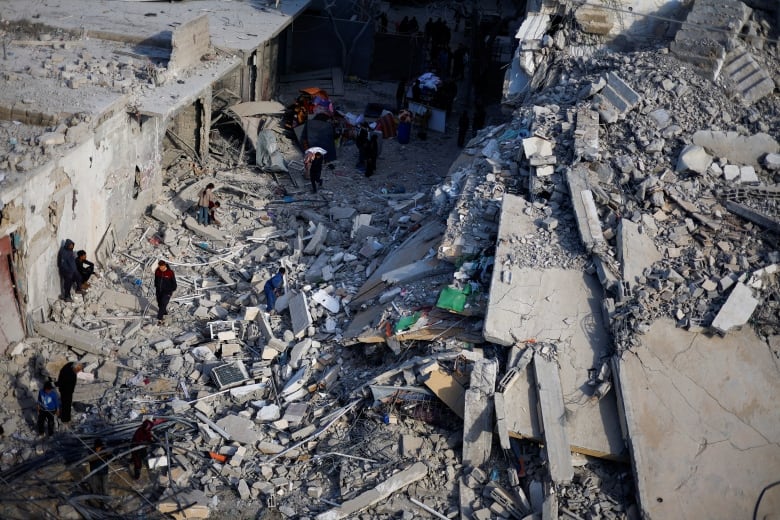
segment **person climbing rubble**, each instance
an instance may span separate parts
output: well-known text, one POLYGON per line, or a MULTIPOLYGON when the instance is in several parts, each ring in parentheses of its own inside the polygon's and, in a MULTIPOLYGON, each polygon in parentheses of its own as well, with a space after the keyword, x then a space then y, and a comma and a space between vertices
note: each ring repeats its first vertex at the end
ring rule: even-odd
POLYGON ((133 449, 132 453, 133 475, 133 480, 139 480, 142 466, 147 456, 147 446, 155 440, 152 430, 155 424, 152 420, 146 419, 134 433, 131 442, 133 449))
POLYGON ((280 267, 277 273, 264 284, 264 293, 266 298, 267 310, 269 312, 273 312, 277 296, 279 296, 284 285, 284 276, 286 271, 284 267, 280 267))

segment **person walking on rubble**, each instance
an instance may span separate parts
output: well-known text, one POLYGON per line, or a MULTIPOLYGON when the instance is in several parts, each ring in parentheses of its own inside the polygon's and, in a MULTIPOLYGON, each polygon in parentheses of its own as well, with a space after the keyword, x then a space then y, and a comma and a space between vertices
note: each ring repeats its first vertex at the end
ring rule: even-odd
POLYGON ((160 260, 158 263, 158 267, 155 272, 155 291, 158 308, 157 320, 158 325, 163 325, 164 316, 168 314, 167 307, 173 293, 177 288, 177 284, 175 274, 166 261, 160 260))
POLYGON ((265 283, 263 290, 266 298, 267 311, 271 313, 274 309, 277 296, 281 294, 281 290, 284 285, 284 276, 286 271, 284 267, 280 267, 277 273, 265 283))
POLYGON ((323 163, 324 161, 323 156, 321 152, 317 151, 314 155, 313 161, 312 159, 309 172, 310 176, 310 180, 312 187, 312 192, 317 194, 317 189, 323 187, 322 174, 323 163))
POLYGON ((198 205, 197 222, 202 225, 209 225, 209 213, 210 203, 214 202, 212 191, 215 187, 214 183, 209 183, 201 193, 199 198, 198 205))
POLYGON ((58 396, 51 382, 47 381, 42 389, 38 392, 37 405, 38 416, 37 421, 37 429, 40 436, 44 435, 45 431, 44 427, 48 426, 48 435, 51 436, 54 434, 54 426, 55 416, 59 416, 61 412, 60 401, 58 396))
POLYGON ((62 423, 66 424, 70 422, 71 418, 71 411, 74 391, 76 386, 78 373, 83 370, 83 364, 76 362, 67 362, 61 369, 58 375, 57 384, 61 397, 61 411, 60 416, 62 423))
POLYGON ((367 149, 366 156, 366 166, 365 177, 370 177, 376 172, 378 153, 379 155, 378 144, 378 137, 376 133, 372 133, 367 149))
POLYGON ((152 431, 155 423, 147 418, 135 432, 131 442, 133 449, 132 453, 133 473, 133 480, 139 480, 142 466, 147 454, 147 446, 153 442, 154 438, 152 431))
POLYGON ((75 245, 72 240, 66 239, 64 244, 58 253, 57 262, 58 269, 61 281, 61 299, 67 302, 71 302, 71 290, 73 286, 78 284, 77 292, 81 292, 76 260, 73 250, 75 245))

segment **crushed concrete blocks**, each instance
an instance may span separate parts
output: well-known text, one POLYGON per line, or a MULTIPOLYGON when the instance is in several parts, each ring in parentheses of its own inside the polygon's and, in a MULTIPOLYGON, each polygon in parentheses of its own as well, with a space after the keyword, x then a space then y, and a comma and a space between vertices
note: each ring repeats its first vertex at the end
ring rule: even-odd
POLYGON ((574 140, 575 157, 585 161, 596 161, 600 159, 599 131, 599 114, 588 107, 584 106, 578 109, 577 116, 576 128, 574 132, 574 140))
POLYGON ((706 173, 712 161, 712 157, 707 152, 704 147, 694 144, 685 146, 679 155, 675 171, 680 172, 686 172, 691 171, 702 175, 706 173))
POLYGON ((626 113, 635 107, 640 100, 639 96, 629 85, 613 72, 609 72, 606 77, 607 81, 607 85, 594 97, 593 104, 593 108, 599 113, 601 120, 607 123, 613 123, 625 116, 626 113))
POLYGON ((639 232, 644 229, 630 220, 622 219, 618 227, 617 242, 618 258, 621 262, 623 279, 631 286, 637 285, 644 275, 644 271, 663 258, 650 236, 645 232, 639 232))
POLYGON ((588 251, 601 248, 606 244, 597 208, 594 200, 592 191, 588 188, 587 169, 579 164, 576 168, 567 170, 566 177, 577 222, 577 226, 583 243, 588 251))

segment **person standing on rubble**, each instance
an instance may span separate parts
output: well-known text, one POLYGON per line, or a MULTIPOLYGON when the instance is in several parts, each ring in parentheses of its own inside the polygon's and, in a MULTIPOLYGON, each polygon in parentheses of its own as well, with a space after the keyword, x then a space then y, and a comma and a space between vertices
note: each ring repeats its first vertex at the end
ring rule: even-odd
POLYGON ((263 290, 266 298, 267 310, 269 312, 273 312, 277 296, 281 294, 281 290, 284 285, 284 276, 286 271, 284 267, 280 267, 277 273, 265 283, 263 290))
POLYGON ((367 149, 369 141, 369 130, 366 123, 362 122, 359 127, 355 141, 358 151, 358 160, 356 166, 360 171, 364 171, 365 167, 367 149))
POLYGON ((71 418, 71 411, 74 393, 78 375, 83 369, 83 364, 76 362, 67 362, 61 369, 58 375, 57 383, 61 396, 61 411, 60 416, 62 423, 66 424, 70 422, 71 418))
POLYGON ((318 151, 314 155, 314 157, 310 165, 310 180, 312 187, 312 192, 317 194, 317 189, 323 187, 322 174, 323 163, 324 161, 322 153, 318 151))
POLYGON ((158 306, 157 322, 158 326, 163 324, 164 316, 168 314, 167 310, 167 306, 171 298, 173 293, 177 288, 177 284, 175 274, 166 261, 160 260, 158 263, 158 267, 155 272, 155 293, 158 306))
MULTIPOLYGON (((98 438, 94 441, 93 450, 94 454, 89 460, 89 471, 92 475, 89 478, 88 482, 90 490, 93 495, 97 495, 103 497, 108 495, 107 488, 109 471, 108 458, 104 458, 101 454, 105 446, 102 440, 98 438)), ((102 499, 90 500, 92 506, 99 507, 103 507, 104 503, 102 499)))
POLYGON ((77 270, 76 259, 73 251, 75 243, 71 239, 66 239, 64 244, 58 253, 57 263, 61 281, 61 299, 68 303, 72 301, 70 293, 73 286, 78 284, 79 289, 76 291, 80 292, 79 274, 77 270))
POLYGON ((376 133, 372 133, 367 149, 366 156, 366 166, 365 177, 370 177, 376 172, 378 153, 379 155, 378 142, 378 137, 376 133))
POLYGON ((60 416, 60 400, 51 382, 47 381, 42 389, 38 392, 37 407, 38 414, 37 423, 37 429, 40 436, 44 435, 45 431, 44 427, 48 425, 48 435, 51 436, 54 434, 54 426, 55 416, 60 416))
POLYGON ((153 442, 154 438, 152 431, 154 425, 153 421, 146 419, 135 432, 132 438, 131 444, 133 448, 132 454, 133 470, 133 479, 137 481, 140 477, 141 469, 143 462, 146 458, 148 445, 153 442))
POLYGON ((214 183, 209 183, 201 193, 198 204, 197 222, 202 225, 209 225, 209 211, 210 203, 214 202, 212 191, 215 187, 214 183))

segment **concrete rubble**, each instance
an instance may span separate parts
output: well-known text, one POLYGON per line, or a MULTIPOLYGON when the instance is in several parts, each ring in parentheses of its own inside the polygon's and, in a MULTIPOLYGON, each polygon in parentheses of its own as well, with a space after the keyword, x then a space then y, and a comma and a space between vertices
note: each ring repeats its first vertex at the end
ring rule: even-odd
MULTIPOLYGON (((29 484, 36 468, 58 463, 77 481, 88 475, 84 464, 50 460, 37 453, 32 425, 38 384, 70 359, 86 365, 74 395, 76 416, 66 435, 83 443, 102 436, 120 453, 143 418, 158 418, 158 441, 127 510, 148 505, 174 518, 240 517, 317 519, 360 518, 571 518, 610 519, 707 517, 723 506, 732 519, 748 514, 757 497, 733 488, 760 492, 779 460, 775 406, 780 328, 780 146, 780 101, 771 78, 780 71, 778 46, 750 47, 739 36, 747 24, 762 39, 773 33, 740 1, 695 0, 688 20, 706 20, 730 6, 728 29, 702 39, 697 29, 681 28, 674 39, 627 52, 599 52, 618 23, 615 12, 561 3, 573 15, 551 35, 550 12, 531 12, 520 27, 514 69, 523 71, 523 93, 504 97, 504 117, 475 133, 457 157, 425 157, 425 141, 405 145, 386 139, 384 155, 398 155, 398 170, 416 145, 420 171, 362 186, 348 164, 357 157, 353 146, 340 149, 320 193, 309 195, 292 180, 260 175, 247 165, 229 167, 218 153, 199 172, 188 157, 170 162, 160 197, 102 263, 98 279, 71 304, 55 299, 35 326, 35 333, 10 349, 0 388, 19 413, 3 406, 0 476, 29 484), (179 282, 163 326, 158 326, 150 271, 160 257, 168 260, 179 282), (219 225, 199 225, 191 206, 207 182, 218 183, 219 225), (272 310, 265 307, 264 283, 285 266, 285 285, 272 310), (726 483, 714 482, 714 453, 733 463, 726 483), (748 385, 752 362, 760 363, 760 396, 748 385), (696 370, 697 356, 722 386, 720 390, 696 370), (674 498, 673 482, 697 498, 674 498), (707 356, 707 340, 729 364, 707 356), (676 471, 662 481, 664 463, 676 471), (665 431, 678 443, 664 445, 665 431)), ((3 158, 4 167, 27 172, 74 136, 83 122, 75 115, 71 124, 36 135, 37 148, 3 158)), ((100 65, 94 75, 71 68, 62 78, 70 91, 101 85, 131 90, 132 63, 100 65)), ((128 479, 126 452, 112 466, 114 484, 128 479)), ((80 502, 58 504, 58 517, 78 517, 80 502)), ((300 159, 298 150, 280 138, 280 151, 289 162, 300 159)), ((190 59, 175 40, 177 67, 190 59)))

